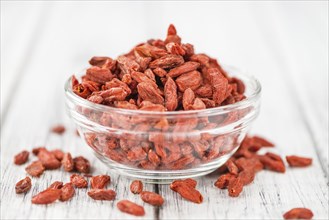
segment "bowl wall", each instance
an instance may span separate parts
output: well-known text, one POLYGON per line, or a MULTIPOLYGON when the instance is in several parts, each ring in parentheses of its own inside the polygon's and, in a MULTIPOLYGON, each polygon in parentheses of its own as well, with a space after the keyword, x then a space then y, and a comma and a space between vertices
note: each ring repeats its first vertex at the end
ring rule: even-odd
POLYGON ((247 99, 234 104, 210 109, 191 111, 167 112, 155 112, 121 109, 95 104, 81 98, 74 94, 70 88, 70 79, 66 85, 66 105, 68 113, 77 126, 81 137, 94 151, 97 157, 110 167, 125 175, 146 179, 152 182, 165 182, 169 180, 204 175, 214 170, 225 163, 230 156, 236 151, 259 112, 260 84, 253 78, 242 74, 234 68, 225 68, 229 73, 242 79, 246 86, 246 93, 247 99))

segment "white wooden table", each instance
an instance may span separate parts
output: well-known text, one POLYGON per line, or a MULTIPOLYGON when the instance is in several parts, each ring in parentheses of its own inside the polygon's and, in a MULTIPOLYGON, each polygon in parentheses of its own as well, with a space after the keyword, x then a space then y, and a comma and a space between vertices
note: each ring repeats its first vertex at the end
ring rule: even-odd
POLYGON ((129 199, 143 205, 140 199, 129 192, 130 179, 116 174, 99 162, 75 134, 74 129, 64 110, 64 81, 71 75, 87 65, 88 58, 95 55, 107 55, 113 57, 127 51, 134 45, 149 38, 164 38, 169 23, 174 23, 184 41, 193 43, 197 51, 206 52, 223 62, 247 70, 258 78, 263 86, 261 114, 253 127, 253 132, 269 138, 278 145, 273 151, 283 155, 295 154, 313 157, 312 167, 302 169, 288 169, 285 175, 264 171, 258 174, 253 184, 245 188, 241 196, 237 198, 228 197, 227 192, 213 187, 216 175, 199 178, 199 189, 204 196, 204 202, 198 205, 183 200, 166 185, 145 184, 148 190, 158 192, 166 198, 166 204, 158 209, 144 203, 147 219, 281 219, 284 212, 294 207, 307 207, 313 210, 315 219, 328 219, 328 2, 231 2, 181 2, 177 3, 155 2, 134 3, 96 2, 1 2, 1 219, 131 219, 135 217, 117 211, 116 204, 119 199, 129 199), (32 205, 30 201, 32 196, 56 180, 69 181, 69 174, 58 171, 48 171, 39 179, 33 178, 33 189, 25 195, 15 195, 14 184, 25 176, 24 168, 13 165, 13 155, 24 149, 30 149, 39 145, 45 145, 50 149, 60 148, 76 155, 85 155, 93 164, 95 174, 108 173, 112 178, 111 188, 117 192, 117 200, 113 202, 95 202, 86 196, 86 190, 78 190, 76 196, 69 202, 42 206, 32 205), (63 136, 49 133, 50 127, 58 123, 63 123, 69 128, 63 136))

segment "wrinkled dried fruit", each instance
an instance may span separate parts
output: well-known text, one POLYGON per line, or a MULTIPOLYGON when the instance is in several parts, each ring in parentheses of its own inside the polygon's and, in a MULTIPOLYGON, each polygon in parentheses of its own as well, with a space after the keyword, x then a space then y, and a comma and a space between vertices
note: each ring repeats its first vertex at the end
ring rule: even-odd
POLYGON ((27 162, 28 161, 29 153, 30 152, 23 150, 25 151, 20 152, 19 154, 15 155, 14 159, 14 163, 17 165, 21 165, 27 162))
POLYGON ((229 196, 233 197, 237 197, 242 192, 244 184, 243 183, 240 178, 234 178, 230 179, 229 183, 227 189, 228 187, 229 196))
POLYGON ((169 53, 172 54, 184 56, 186 52, 185 51, 183 47, 179 44, 174 42, 169 42, 171 43, 166 44, 166 48, 169 53))
POLYGON ((40 161, 35 161, 33 162, 25 168, 26 172, 30 175, 34 177, 38 177, 44 172, 45 168, 40 161))
POLYGON ((77 174, 74 174, 70 176, 70 181, 75 187, 80 188, 87 188, 88 184, 87 180, 82 176, 77 174))
POLYGON ((101 189, 105 188, 106 185, 109 184, 111 179, 110 176, 106 175, 100 175, 96 176, 93 176, 90 181, 91 187, 93 189, 101 189))
POLYGON ((310 158, 303 157, 297 156, 291 155, 293 156, 286 156, 286 159, 288 163, 291 167, 303 167, 310 166, 312 163, 312 159, 310 158))
POLYGON ((195 189, 196 185, 196 181, 194 181, 191 179, 188 179, 184 180, 179 180, 175 181, 170 184, 170 189, 178 193, 184 198, 192 202, 197 203, 202 203, 203 199, 203 197, 199 191, 195 189))
POLYGON ((132 149, 127 153, 127 159, 131 161, 139 161, 145 159, 147 156, 147 154, 142 147, 136 147, 132 149))
POLYGON ((141 206, 128 200, 122 200, 117 203, 117 205, 118 209, 123 212, 133 215, 138 216, 144 216, 145 214, 144 208, 141 206))
POLYGON ((168 74, 168 76, 173 77, 177 77, 184 73, 190 72, 195 70, 201 65, 197 62, 188 61, 190 62, 186 62, 180 66, 177 67, 170 70, 168 74))
POLYGON ((313 213, 310 209, 304 208, 294 208, 290 210, 283 215, 284 219, 312 219, 313 215, 313 213))
POLYGON ((145 74, 141 72, 137 72, 135 71, 131 73, 131 77, 139 83, 143 82, 147 82, 155 86, 156 86, 155 82, 145 74))
POLYGON ((59 199, 61 194, 61 190, 59 189, 47 189, 45 190, 34 196, 33 195, 32 202, 34 204, 49 204, 54 202, 58 199, 59 199))
POLYGON ((213 89, 213 100, 214 100, 216 104, 220 105, 225 99, 227 97, 227 93, 228 81, 218 70, 219 69, 212 68, 207 70, 210 77, 211 84, 213 89))
POLYGON ((141 197, 141 199, 145 202, 155 206, 161 206, 164 202, 164 200, 162 196, 158 194, 153 192, 144 191, 140 193, 141 197))
POLYGON ((235 175, 231 174, 232 173, 226 173, 228 174, 224 174, 220 176, 217 180, 214 185, 218 188, 221 189, 227 188, 228 185, 231 179, 235 178, 235 175))
POLYGON ((169 76, 166 82, 164 87, 165 103, 165 107, 166 107, 168 111, 173 111, 177 108, 178 104, 177 92, 177 88, 176 84, 172 78, 170 77, 169 76))
POLYGON ((255 172, 252 170, 247 170, 249 169, 245 170, 244 170, 239 173, 238 177, 241 181, 244 184, 242 185, 247 185, 251 183, 254 180, 255 176, 255 172))
POLYGON ((237 175, 239 171, 238 167, 236 165, 233 161, 232 159, 229 159, 226 163, 227 168, 229 172, 230 173, 234 175, 237 175))
POLYGON ((102 84, 106 82, 111 80, 114 76, 109 69, 107 69, 101 68, 97 66, 93 66, 93 67, 88 68, 86 72, 86 75, 89 79, 98 83, 102 83, 102 84))
POLYGON ((165 77, 167 74, 166 70, 165 70, 161 68, 157 68, 153 69, 153 71, 157 76, 161 77, 165 77))
POLYGON ((200 192, 197 190, 188 186, 189 185, 183 184, 182 185, 176 188, 175 191, 181 195, 184 198, 192 202, 197 203, 202 203, 203 199, 203 198, 200 192))
POLYGON ((191 88, 189 88, 184 91, 182 103, 184 110, 190 110, 192 108, 194 101, 195 97, 194 93, 191 88))
POLYGON ((108 189, 93 189, 88 192, 88 196, 95 200, 106 200, 111 201, 109 200, 114 200, 116 196, 116 192, 112 190, 108 189))
POLYGON ((202 78, 200 72, 199 72, 195 70, 195 71, 188 72, 183 74, 178 77, 175 81, 179 90, 179 91, 183 92, 187 89, 189 88, 193 90, 193 91, 200 87, 202 83, 202 78))
POLYGON ((76 170, 81 173, 89 173, 90 171, 90 165, 89 161, 85 158, 81 156, 80 156, 73 158, 74 164, 74 166, 75 170, 76 170))
POLYGON ((16 183, 15 188, 15 190, 17 194, 24 193, 28 192, 30 190, 32 185, 30 177, 27 177, 23 179, 16 183))
POLYGON ((158 166, 160 164, 161 160, 159 156, 154 152, 156 151, 150 150, 149 150, 148 154, 148 158, 151 163, 155 166, 158 166))
POLYGON ((70 200, 74 195, 75 194, 75 190, 72 183, 66 183, 66 185, 65 183, 61 189, 60 201, 62 201, 62 202, 70 200))
POLYGON ((207 55, 203 54, 195 54, 191 56, 190 59, 192 61, 197 62, 206 67, 208 67, 209 63, 209 57, 207 55))
POLYGON ((61 189, 63 186, 63 182, 57 181, 55 181, 55 182, 51 184, 48 188, 53 189, 61 189))
POLYGON ((262 162, 265 168, 274 171, 284 173, 285 171, 285 166, 283 161, 280 156, 277 155, 272 153, 267 153, 264 155, 259 156, 260 161, 262 162))
POLYGON ((38 154, 41 150, 46 150, 46 148, 44 147, 37 147, 32 149, 32 152, 36 157, 38 154))
POLYGON ((240 170, 253 170, 254 172, 258 172, 262 170, 264 167, 264 166, 261 162, 257 157, 253 157, 249 158, 242 157, 238 159, 234 161, 234 162, 240 170))
POLYGON ((163 69, 169 68, 173 68, 180 65, 184 63, 184 60, 182 56, 178 55, 167 54, 169 55, 165 55, 160 58, 157 59, 151 62, 149 66, 151 68, 165 68, 163 69))
POLYGON ((195 188, 197 185, 197 181, 193 179, 189 178, 188 179, 182 180, 184 184, 185 184, 190 187, 195 188))
POLYGON ((52 128, 51 130, 53 133, 62 134, 65 132, 65 127, 62 125, 57 125, 53 127, 52 128))
POLYGON ((72 157, 70 153, 65 153, 61 162, 63 167, 65 171, 69 172, 74 170, 74 163, 72 157))
POLYGON ((130 187, 130 191, 135 194, 139 194, 141 193, 143 189, 143 185, 141 181, 137 180, 135 180, 131 183, 130 187))
POLYGON ((137 89, 140 96, 143 100, 153 102, 151 103, 157 104, 161 104, 161 106, 164 102, 164 99, 153 84, 153 83, 146 82, 142 82, 137 85, 137 89))
POLYGON ((62 161, 62 160, 64 156, 64 152, 63 151, 59 149, 55 149, 55 150, 50 151, 55 157, 57 160, 62 161))
POLYGON ((57 169, 61 166, 61 162, 53 155, 55 154, 53 154, 47 150, 43 149, 41 149, 38 154, 38 157, 41 162, 46 169, 57 169))

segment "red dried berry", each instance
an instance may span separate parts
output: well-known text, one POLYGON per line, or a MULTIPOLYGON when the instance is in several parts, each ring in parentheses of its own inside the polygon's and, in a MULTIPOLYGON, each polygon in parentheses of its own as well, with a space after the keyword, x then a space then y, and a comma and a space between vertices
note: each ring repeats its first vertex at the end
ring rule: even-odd
POLYGON ((291 155, 293 156, 286 156, 286 159, 288 163, 291 167, 303 167, 310 166, 312 163, 312 159, 310 158, 303 157, 297 156, 291 155))
POLYGON ((65 132, 65 127, 62 125, 57 125, 53 127, 52 128, 51 130, 53 133, 62 134, 65 132))
POLYGON ((110 176, 106 175, 99 175, 97 176, 93 176, 90 181, 91 185, 91 188, 94 189, 101 189, 105 188, 106 185, 110 183, 111 179, 110 176))
POLYGON ((162 196, 158 194, 153 192, 144 191, 139 195, 141 195, 141 199, 145 202, 155 206, 161 206, 164 202, 164 200, 162 196))
POLYGON ((59 199, 61 194, 61 190, 59 189, 47 189, 45 190, 34 196, 33 195, 32 202, 34 204, 49 204, 54 202, 58 199, 59 199))
POLYGON ((310 209, 304 208, 294 208, 290 210, 283 215, 284 219, 312 219, 313 215, 313 213, 310 209))
POLYGON ((14 163, 17 165, 21 165, 27 162, 28 161, 29 153, 29 152, 25 150, 19 153, 20 154, 15 155, 14 159, 14 163))
POLYGON ((138 194, 142 192, 143 188, 143 184, 142 182, 138 180, 134 180, 131 184, 130 187, 130 191, 135 194, 138 194))
POLYGON ((144 208, 141 206, 128 200, 122 200, 117 203, 117 205, 118 209, 123 212, 133 215, 138 216, 144 216, 145 214, 144 208))
POLYGON ((95 200, 106 200, 111 201, 109 200, 114 200, 116 196, 116 192, 112 190, 108 189, 93 189, 88 192, 88 196, 95 200))
POLYGON ((70 180, 73 185, 78 188, 87 188, 88 184, 87 180, 82 176, 77 174, 73 174, 72 176, 71 174, 70 180))
POLYGON ((24 193, 28 192, 31 188, 32 185, 31 180, 29 177, 27 177, 23 179, 16 183, 15 188, 15 190, 17 194, 24 193))
POLYGON ((33 162, 25 168, 26 172, 30 175, 34 177, 38 177, 44 172, 45 168, 40 161, 35 161, 33 162))
POLYGON ((90 165, 89 161, 85 158, 81 156, 77 157, 76 156, 73 160, 74 162, 74 166, 75 170, 76 170, 81 173, 89 173, 90 171, 90 165))
POLYGON ((74 195, 75 194, 75 190, 72 183, 66 183, 66 185, 65 183, 61 189, 60 201, 62 201, 62 202, 70 200, 74 195))

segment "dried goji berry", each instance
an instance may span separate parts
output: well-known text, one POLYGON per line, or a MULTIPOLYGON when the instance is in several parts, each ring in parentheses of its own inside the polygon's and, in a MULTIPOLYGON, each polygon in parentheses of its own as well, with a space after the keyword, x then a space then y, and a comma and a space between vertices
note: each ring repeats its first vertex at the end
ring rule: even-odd
POLYGON ((63 186, 63 182, 57 181, 55 181, 55 182, 51 184, 48 188, 55 189, 61 189, 63 186))
POLYGON ((38 154, 38 157, 41 162, 46 169, 57 169, 61 166, 61 162, 56 158, 54 154, 53 154, 47 150, 43 149, 42 148, 38 154))
POLYGON ((32 202, 34 204, 49 204, 54 202, 58 199, 59 199, 61 194, 61 190, 59 189, 47 189, 45 190, 34 196, 33 195, 32 202))
POLYGON ((88 196, 95 200, 114 200, 116 196, 116 192, 110 189, 93 189, 88 192, 88 196))
POLYGON ((170 184, 170 189, 178 193, 184 198, 192 202, 197 203, 202 203, 203 199, 203 197, 199 191, 195 189, 196 184, 195 183, 197 182, 191 181, 190 179, 186 181, 175 181, 170 184))
POLYGON ((237 197, 241 193, 243 189, 243 185, 244 185, 240 178, 235 178, 235 177, 231 179, 230 179, 229 183, 227 189, 228 187, 229 196, 233 197, 237 197))
POLYGON ((313 215, 313 213, 310 209, 304 208, 294 208, 290 210, 283 215, 284 219, 312 219, 313 215))
POLYGON ((65 127, 62 125, 57 125, 53 127, 52 127, 51 131, 58 134, 63 134, 65 131, 65 127))
POLYGON ((222 189, 227 188, 228 185, 230 180, 236 177, 234 176, 236 175, 234 175, 230 173, 226 173, 228 174, 224 174, 220 176, 217 180, 214 185, 218 188, 222 189))
POLYGON ((34 177, 38 177, 44 172, 45 168, 41 162, 39 161, 35 161, 33 162, 25 168, 26 172, 30 175, 34 177))
POLYGON ((142 182, 138 180, 134 180, 131 184, 130 187, 130 191, 135 194, 138 194, 142 192, 143 190, 143 186, 142 182))
POLYGON ((30 190, 32 185, 30 177, 27 177, 23 179, 16 183, 15 188, 15 190, 17 194, 24 193, 28 192, 30 190))
POLYGON ((72 157, 70 153, 65 153, 61 162, 65 171, 69 172, 73 170, 74 170, 74 163, 72 157))
POLYGON ((141 206, 128 200, 122 200, 117 203, 117 205, 118 209, 123 212, 133 215, 138 216, 144 216, 145 214, 144 208, 141 206))
POLYGON ((153 192, 144 191, 140 193, 141 197, 141 199, 145 202, 155 206, 161 206, 164 202, 164 200, 162 196, 158 194, 153 192))
POLYGON ((77 174, 74 174, 70 176, 70 181, 75 187, 80 188, 87 188, 88 184, 87 180, 82 176, 77 174))
POLYGON ((93 176, 90 181, 91 187, 93 189, 101 189, 105 188, 106 185, 110 183, 111 179, 110 176, 106 175, 100 175, 96 176, 93 176))
POLYGON ((89 173, 90 171, 90 165, 89 161, 85 158, 81 156, 80 156, 73 158, 74 164, 74 166, 75 170, 76 170, 81 173, 89 173))
POLYGON ((15 155, 14 159, 14 163, 17 165, 21 165, 27 162, 28 161, 29 153, 29 152, 25 150, 19 153, 20 154, 15 155))
POLYGON ((310 158, 303 157, 297 156, 291 155, 293 156, 286 156, 286 159, 288 163, 291 167, 303 167, 310 166, 312 163, 312 159, 310 158))
POLYGON ((75 194, 75 190, 72 183, 66 183, 66 185, 65 183, 61 189, 60 201, 67 201, 71 199, 74 195, 75 194))

